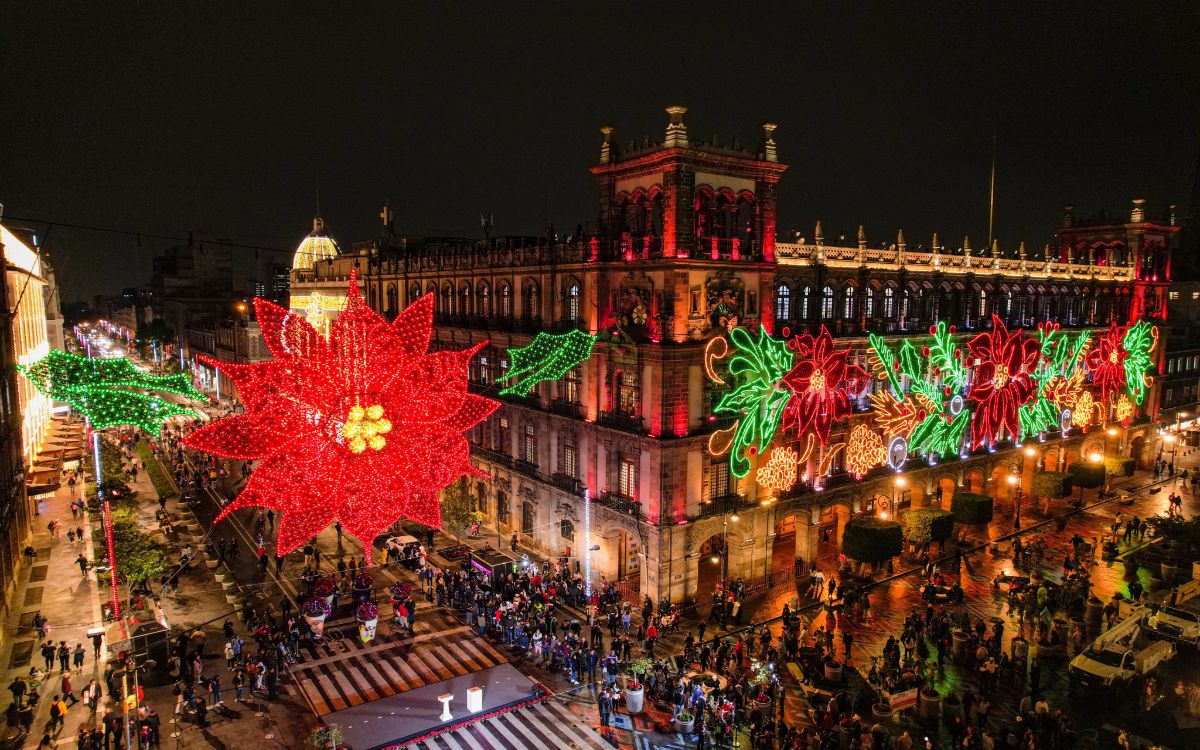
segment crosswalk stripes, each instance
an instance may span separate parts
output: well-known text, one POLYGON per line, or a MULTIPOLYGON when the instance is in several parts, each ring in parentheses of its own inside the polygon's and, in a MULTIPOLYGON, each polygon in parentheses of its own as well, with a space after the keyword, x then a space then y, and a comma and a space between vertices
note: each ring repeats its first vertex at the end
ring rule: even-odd
MULTIPOLYGON (((302 660, 290 666, 291 686, 319 716, 506 663, 508 659, 485 640, 464 638, 469 627, 441 627, 442 623, 433 622, 424 633, 418 626, 416 635, 409 637, 381 632, 375 641, 364 645, 353 635, 329 638, 319 645, 307 644, 301 650, 302 660)), ((336 622, 333 628, 326 628, 327 637, 340 631, 336 622)))
POLYGON ((562 704, 553 699, 503 713, 409 745, 407 750, 560 750, 564 748, 575 748, 581 750, 611 750, 611 746, 600 734, 562 704))

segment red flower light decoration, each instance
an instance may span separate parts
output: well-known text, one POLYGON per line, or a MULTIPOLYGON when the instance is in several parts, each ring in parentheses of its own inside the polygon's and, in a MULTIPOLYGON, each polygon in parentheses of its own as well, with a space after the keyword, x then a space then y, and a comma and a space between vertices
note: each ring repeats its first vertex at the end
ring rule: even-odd
POLYGON ((352 274, 345 311, 331 324, 326 339, 301 317, 262 299, 255 300, 258 323, 274 360, 244 365, 204 360, 233 379, 246 412, 219 420, 195 432, 185 442, 189 447, 231 458, 262 459, 241 494, 217 519, 239 508, 257 506, 283 512, 276 544, 280 554, 293 550, 335 520, 361 541, 370 560, 373 539, 403 516, 432 527, 440 526, 438 492, 465 473, 476 473, 468 463, 469 447, 463 433, 496 410, 498 401, 467 393, 467 362, 484 343, 467 350, 430 352, 434 295, 424 295, 390 324, 364 304, 352 274))
POLYGON ((1084 361, 1091 372, 1093 385, 1099 391, 1102 402, 1107 403, 1126 388, 1125 360, 1127 356, 1123 341, 1127 328, 1113 324, 1104 336, 1099 338, 1095 347, 1088 351, 1084 361))
POLYGON ((787 424, 794 423, 800 436, 811 427, 823 446, 827 443, 833 422, 849 415, 851 411, 849 391, 859 394, 869 382, 869 376, 860 366, 846 363, 851 349, 835 350, 833 339, 823 324, 817 337, 807 334, 794 337, 789 343, 799 360, 782 380, 793 393, 782 415, 787 424))
POLYGON ((982 361, 975 368, 968 396, 976 402, 978 407, 972 423, 972 445, 976 448, 995 439, 1003 426, 1014 437, 1020 434, 1018 410, 1036 394, 1036 388, 1031 377, 1040 355, 1040 347, 1037 341, 1027 337, 1021 328, 1012 334, 997 316, 993 315, 993 331, 979 334, 970 340, 967 345, 972 355, 982 361))

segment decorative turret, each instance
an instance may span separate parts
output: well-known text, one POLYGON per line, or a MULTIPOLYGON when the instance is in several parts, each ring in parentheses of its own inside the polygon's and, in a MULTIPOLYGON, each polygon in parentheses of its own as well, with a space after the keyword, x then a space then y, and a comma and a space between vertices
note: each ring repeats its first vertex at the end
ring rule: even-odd
POLYGON ((1139 223, 1144 221, 1145 217, 1145 206, 1146 200, 1141 198, 1137 199, 1133 199, 1132 204, 1130 218, 1130 223, 1139 223))
POLYGON ((857 237, 857 262, 861 265, 865 265, 865 259, 866 239, 863 225, 859 225, 857 237))
POLYGON ((1050 272, 1051 256, 1050 244, 1046 244, 1043 251, 1044 271, 1048 277, 1050 272))
POLYGON ((898 264, 902 266, 905 264, 906 244, 902 229, 898 230, 896 243, 897 247, 897 258, 898 264))
POLYGON ((684 115, 687 111, 686 107, 675 105, 666 108, 669 118, 664 145, 667 148, 679 147, 686 149, 689 145, 688 132, 683 120, 684 115))
POLYGON ((935 269, 940 268, 940 254, 941 248, 939 242, 938 234, 935 231, 932 235, 931 245, 932 243, 932 264, 935 269))
POLYGON ((1018 257, 1020 261, 1020 267, 1022 271, 1026 271, 1026 249, 1023 241, 1019 243, 1018 253, 1018 257))
POLYGON ((821 222, 818 220, 816 223, 814 235, 814 240, 815 244, 819 247, 823 246, 823 232, 821 222))
POLYGON ((969 236, 964 236, 963 245, 964 266, 969 269, 972 267, 972 262, 973 252, 970 243, 969 236))
POLYGON ((999 250, 998 240, 993 239, 991 249, 992 265, 994 269, 998 269, 1000 266, 1000 248, 999 250))
POLYGON ((606 164, 611 163, 613 155, 612 136, 614 132, 613 126, 609 125, 605 125, 599 129, 603 135, 604 139, 602 143, 600 154, 600 164, 606 164))
POLYGON ((776 144, 773 138, 773 134, 777 127, 776 123, 769 122, 762 123, 762 142, 759 157, 765 161, 774 162, 778 161, 776 144))
POLYGON ((1075 217, 1074 214, 1074 206, 1069 205, 1064 208, 1063 228, 1069 228, 1073 226, 1075 217))

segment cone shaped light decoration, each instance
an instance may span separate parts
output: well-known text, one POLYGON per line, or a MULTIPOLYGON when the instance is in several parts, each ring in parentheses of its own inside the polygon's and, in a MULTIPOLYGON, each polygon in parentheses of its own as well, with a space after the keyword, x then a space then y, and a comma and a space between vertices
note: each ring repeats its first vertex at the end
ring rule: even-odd
POLYGON ((294 549, 336 520, 362 542, 369 559, 374 538, 402 517, 433 527, 440 527, 438 492, 465 474, 476 474, 468 462, 469 448, 464 432, 488 417, 499 405, 496 401, 467 392, 468 362, 485 343, 466 350, 429 352, 435 295, 424 295, 389 323, 364 304, 353 273, 345 308, 324 337, 303 318, 260 298, 255 300, 258 323, 274 360, 244 365, 204 360, 233 379, 247 413, 222 419, 192 434, 185 442, 189 447, 226 457, 262 460, 239 497, 217 519, 237 509, 256 505, 283 513, 276 544, 279 555, 294 549))

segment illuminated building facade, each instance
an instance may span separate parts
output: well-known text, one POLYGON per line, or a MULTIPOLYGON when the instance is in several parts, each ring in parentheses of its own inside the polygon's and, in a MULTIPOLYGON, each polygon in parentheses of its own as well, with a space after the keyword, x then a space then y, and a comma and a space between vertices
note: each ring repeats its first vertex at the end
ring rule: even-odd
MULTIPOLYGON (((861 514, 903 513, 906 508, 944 504, 957 488, 992 493, 1001 509, 1010 499, 1012 473, 1027 487, 1035 469, 1061 469, 1095 449, 1151 461, 1158 385, 1149 385, 1115 440, 1102 429, 1044 430, 1015 449, 1011 434, 975 447, 964 445, 937 463, 914 455, 898 462, 904 477, 885 465, 851 473, 842 451, 807 450, 793 430, 784 429, 738 473, 719 445, 736 420, 714 410, 733 385, 713 382, 713 346, 728 346, 735 329, 782 339, 827 328, 852 362, 870 373, 867 333, 880 334, 882 342, 924 344, 931 325, 954 321, 959 344, 992 326, 993 314, 1014 329, 1050 319, 1073 331, 1132 322, 1134 313, 1159 321, 1161 284, 1148 269, 1168 269, 1137 240, 1126 253, 1067 257, 1053 251, 1001 253, 998 245, 976 252, 933 245, 910 250, 902 236, 885 245, 827 245, 819 227, 811 241, 776 243, 776 186, 787 167, 779 162, 772 124, 765 122, 754 150, 690 138, 681 107, 671 107, 663 139, 620 143, 606 126, 594 175, 598 188, 598 215, 594 235, 560 239, 501 237, 480 241, 398 238, 386 224, 381 237, 344 253, 297 252, 291 279, 291 310, 323 330, 343 306, 345 284, 354 270, 368 304, 389 318, 424 294, 436 295, 435 347, 458 350, 487 341, 469 369, 473 390, 496 397, 510 365, 508 350, 529 344, 536 332, 586 331, 599 337, 591 358, 556 381, 539 384, 528 397, 503 396, 501 409, 471 433, 473 463, 491 478, 468 481, 501 546, 514 533, 548 559, 577 563, 590 545, 595 579, 619 580, 626 593, 701 602, 724 578, 763 579, 836 556, 846 520, 861 514), (771 455, 784 449, 796 451, 790 467, 771 464, 771 455), (591 500, 591 537, 585 539, 585 497, 591 500)), ((872 383, 828 429, 828 444, 849 443, 852 428, 870 421, 872 383)), ((1162 245, 1168 258, 1175 227, 1140 218, 1128 232, 1162 245)), ((1111 240, 1065 227, 1058 248, 1111 240)))
MULTIPOLYGON (((6 228, 1 227, 5 252, 5 275, 11 320, 13 351, 16 364, 28 365, 44 357, 50 349, 47 331, 46 300, 47 289, 46 266, 37 253, 6 228)), ((39 392, 28 379, 20 378, 17 383, 17 399, 22 419, 22 455, 25 466, 29 468, 36 460, 51 417, 51 403, 49 398, 39 392)))

